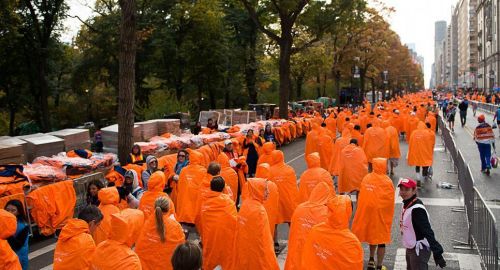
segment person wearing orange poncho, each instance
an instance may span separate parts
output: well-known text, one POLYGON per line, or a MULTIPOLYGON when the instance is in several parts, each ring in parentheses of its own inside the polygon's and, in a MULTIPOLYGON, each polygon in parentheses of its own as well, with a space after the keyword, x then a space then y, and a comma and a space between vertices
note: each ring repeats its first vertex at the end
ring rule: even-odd
POLYGON ((326 205, 329 200, 335 196, 334 190, 327 184, 321 181, 312 191, 308 200, 299 205, 296 209, 292 217, 291 227, 290 227, 288 251, 287 259, 285 265, 285 270, 301 269, 301 259, 302 249, 306 238, 312 227, 320 223, 327 221, 328 215, 328 208, 326 205))
POLYGON ((235 203, 238 195, 238 190, 240 190, 239 184, 238 181, 238 174, 231 168, 229 163, 229 159, 226 154, 222 153, 218 156, 217 162, 220 164, 221 169, 220 174, 220 175, 224 180, 226 185, 230 187, 232 194, 231 198, 235 203))
POLYGON ((99 270, 113 270, 117 269, 124 270, 138 270, 142 269, 140 260, 136 253, 131 249, 127 243, 130 239, 130 231, 131 229, 126 217, 120 213, 111 215, 111 230, 108 239, 97 246, 95 250, 94 255, 91 260, 92 269, 99 270))
POLYGON ((81 210, 77 218, 68 220, 66 224, 62 229, 55 248, 53 267, 54 270, 66 270, 79 269, 86 270, 90 269, 90 261, 94 253, 96 247, 91 234, 101 221, 103 217, 100 210, 96 206, 90 205, 81 210))
POLYGON ((279 203, 278 224, 285 223, 285 222, 289 223, 295 209, 297 205, 298 199, 298 191, 295 170, 290 166, 284 163, 284 156, 283 152, 279 150, 274 150, 272 156, 273 154, 273 164, 271 164, 271 180, 277 185, 279 193, 279 203))
POLYGON ((358 146, 356 139, 351 139, 350 143, 341 151, 339 162, 339 168, 338 189, 339 193, 349 193, 355 191, 359 191, 362 179, 368 174, 368 164, 366 156, 362 148, 358 146))
POLYGON ((299 204, 308 200, 311 193, 315 186, 322 182, 326 183, 332 190, 334 190, 332 178, 329 172, 321 167, 320 157, 318 153, 310 153, 306 158, 308 169, 303 172, 300 178, 299 191, 299 204))
POLYGON ((328 169, 330 162, 332 154, 334 143, 334 141, 335 137, 332 137, 333 135, 330 131, 325 128, 321 127, 321 131, 318 136, 317 139, 317 147, 321 160, 321 167, 326 170, 328 169))
POLYGON ((396 128, 397 132, 398 130, 398 135, 402 133, 404 130, 404 126, 403 119, 400 115, 400 111, 396 109, 393 112, 391 120, 391 125, 396 128))
POLYGON ((232 264, 234 248, 232 245, 234 242, 234 238, 236 230, 237 214, 236 208, 234 202, 228 195, 222 193, 225 187, 224 178, 220 177, 214 177, 210 183, 210 190, 206 195, 201 207, 201 228, 200 233, 203 245, 203 269, 213 269, 219 265, 224 269, 229 269, 232 264))
POLYGON ((362 147, 365 152, 369 165, 372 161, 372 159, 380 157, 384 158, 388 158, 389 150, 388 152, 389 146, 389 141, 386 133, 384 129, 377 124, 367 129, 364 135, 363 147, 362 147))
POLYGON ((301 269, 308 270, 314 270, 318 269, 327 270, 338 270, 343 269, 361 270, 363 267, 363 250, 361 244, 355 235, 349 229, 349 222, 352 212, 351 200, 346 195, 338 195, 327 203, 328 211, 328 220, 313 227, 307 237, 303 247, 302 256, 301 269))
POLYGON ((407 121, 406 123, 405 121, 406 128, 406 132, 405 130, 406 135, 406 139, 407 143, 409 143, 411 135, 412 134, 415 129, 416 131, 419 121, 419 120, 415 113, 413 112, 411 112, 411 113, 407 121))
MULTIPOLYGON (((263 204, 266 210, 267 215, 270 226, 271 233, 275 242, 275 248, 278 248, 277 236, 275 232, 276 231, 276 227, 278 223, 279 203, 279 193, 278 188, 276 184, 270 180, 271 178, 271 172, 270 165, 266 163, 258 165, 256 173, 256 178, 258 178, 266 180, 268 191, 268 196, 266 200, 265 200, 263 204)), ((248 197, 248 192, 244 192, 247 194, 244 196, 248 197)), ((244 188, 247 189, 247 187, 244 188)), ((243 199, 243 193, 242 196, 243 199)))
POLYGON ((100 202, 99 208, 103 216, 103 218, 99 225, 93 233, 92 235, 95 243, 97 245, 107 239, 111 229, 111 215, 121 212, 117 206, 120 199, 118 191, 115 187, 110 187, 101 189, 98 193, 98 197, 100 202))
POLYGON ((355 124, 353 130, 351 132, 351 137, 352 139, 356 139, 358 143, 358 145, 362 146, 363 145, 363 141, 364 137, 362 133, 361 135, 361 128, 359 124, 355 124))
POLYGON ((248 199, 243 200, 241 208, 238 214, 238 219, 235 240, 235 248, 234 263, 231 269, 238 270, 253 270, 257 269, 278 270, 279 266, 274 252, 272 236, 269 227, 269 221, 263 203, 267 198, 267 187, 265 179, 248 179, 247 184, 248 199))
POLYGON ((311 131, 306 135, 305 150, 305 154, 306 156, 314 152, 318 152, 318 150, 317 139, 321 132, 321 128, 319 124, 313 122, 312 127, 312 131, 311 131))
POLYGON ((352 227, 352 232, 358 237, 359 241, 368 243, 370 246, 370 257, 368 265, 369 269, 375 269, 375 263, 374 259, 375 251, 377 251, 377 260, 376 269, 381 269, 385 253, 385 245, 391 243, 391 228, 393 219, 395 204, 395 189, 391 180, 386 174, 387 168, 387 160, 383 158, 375 158, 373 161, 373 172, 367 175, 362 181, 358 199, 358 203, 352 227))
POLYGON ((349 130, 350 129, 344 129, 342 132, 342 137, 338 138, 335 142, 333 149, 333 154, 331 159, 328 172, 329 171, 331 175, 338 175, 339 173, 340 166, 340 162, 339 162, 342 149, 349 144, 349 143, 351 139, 351 134, 349 130))
POLYGON ((166 196, 160 196, 154 202, 154 214, 149 217, 144 224, 143 228, 136 243, 135 251, 140 259, 143 270, 168 269, 172 269, 172 265, 170 263, 170 259, 176 247, 185 241, 185 236, 182 227, 176 220, 171 218, 170 214, 170 206, 171 200, 166 196))
POLYGON ((259 157, 257 164, 258 165, 265 163, 271 164, 272 162, 272 151, 276 150, 276 147, 274 143, 270 142, 267 142, 263 144, 261 155, 259 157))
POLYGON ((388 144, 388 149, 389 153, 388 155, 390 167, 390 175, 394 175, 394 168, 398 166, 398 162, 401 155, 400 151, 399 138, 399 134, 396 128, 393 126, 387 121, 383 121, 381 126, 385 129, 388 139, 389 143, 388 144))
POLYGON ((333 112, 325 119, 324 123, 326 124, 326 128, 331 132, 332 132, 332 134, 336 135, 337 131, 337 121, 335 117, 335 113, 333 112))
MULTIPOLYGON (((150 216, 154 214, 155 211, 154 206, 155 200, 159 197, 165 196, 169 198, 167 194, 163 192, 166 182, 166 177, 162 171, 155 171, 150 177, 148 185, 149 185, 149 189, 143 193, 143 195, 140 200, 138 209, 144 212, 145 220, 148 220, 150 216)), ((170 201, 169 210, 171 215, 175 215, 175 207, 172 201, 170 201)))
POLYGON ((417 179, 417 183, 420 187, 421 181, 428 178, 428 171, 433 162, 433 152, 435 140, 435 135, 433 131, 427 128, 423 122, 419 122, 416 130, 411 134, 410 139, 407 160, 408 166, 416 166, 417 179), (423 167, 422 174, 421 176, 420 172, 420 167, 423 167))
POLYGON ((0 209, 0 263, 0 269, 5 270, 22 270, 21 265, 18 257, 14 251, 13 251, 8 242, 7 239, 16 233, 17 224, 17 220, 15 216, 9 212, 3 209, 0 209))
POLYGON ((178 205, 176 210, 177 212, 177 220, 182 223, 194 224, 198 211, 197 204, 200 186, 207 173, 206 168, 201 165, 203 157, 200 153, 194 150, 190 150, 190 160, 189 165, 184 168, 181 172, 177 186, 178 190, 178 205))

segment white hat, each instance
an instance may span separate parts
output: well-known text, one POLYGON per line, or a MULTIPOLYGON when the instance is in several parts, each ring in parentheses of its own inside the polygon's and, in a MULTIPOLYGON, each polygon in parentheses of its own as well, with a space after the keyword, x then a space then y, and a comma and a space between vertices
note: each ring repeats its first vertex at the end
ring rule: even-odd
POLYGON ((224 141, 224 145, 227 145, 232 144, 232 141, 228 139, 224 141))
POLYGON ((400 113, 399 110, 395 110, 394 113, 399 114, 400 113))

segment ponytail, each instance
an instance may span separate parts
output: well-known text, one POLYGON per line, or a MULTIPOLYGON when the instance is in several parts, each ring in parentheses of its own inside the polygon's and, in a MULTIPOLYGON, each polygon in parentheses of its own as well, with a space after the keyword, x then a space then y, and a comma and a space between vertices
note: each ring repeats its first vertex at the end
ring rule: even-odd
POLYGON ((163 214, 169 211, 169 201, 168 197, 164 196, 160 197, 158 197, 155 201, 155 217, 156 229, 162 243, 164 243, 166 239, 165 236, 165 227, 163 218, 163 214))
POLYGON ((165 228, 163 218, 163 212, 160 207, 156 207, 155 210, 156 229, 161 241, 161 242, 165 242, 165 228))

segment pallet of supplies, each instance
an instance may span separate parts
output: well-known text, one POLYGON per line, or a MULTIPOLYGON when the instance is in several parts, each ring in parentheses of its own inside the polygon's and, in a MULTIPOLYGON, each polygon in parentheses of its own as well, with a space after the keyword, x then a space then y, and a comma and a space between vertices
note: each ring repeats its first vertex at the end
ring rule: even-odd
POLYGON ((140 122, 136 123, 140 128, 141 133, 141 137, 143 141, 146 141, 153 137, 158 135, 158 126, 156 121, 143 121, 145 122, 140 122))
POLYGON ((180 123, 180 119, 155 119, 149 121, 155 121, 157 124, 157 135, 162 135, 166 133, 169 133, 178 136, 181 134, 180 123))
POLYGON ((2 136, 0 139, 0 164, 21 164, 26 162, 26 158, 25 154, 27 150, 27 142, 19 139, 7 136, 2 136))
POLYGON ((240 124, 247 124, 253 122, 255 122, 257 119, 257 115, 255 111, 239 110, 241 111, 235 111, 233 112, 232 123, 233 125, 240 124))
POLYGON ((38 133, 36 134, 16 137, 23 140, 27 142, 27 147, 26 158, 29 163, 37 157, 42 156, 51 156, 64 151, 64 140, 55 136, 47 134, 38 133))
MULTIPOLYGON (((111 152, 115 153, 118 148, 118 124, 114 124, 114 125, 109 126, 101 129, 102 133, 102 139, 105 150, 109 150, 111 152), (114 149, 116 151, 111 151, 114 149)), ((134 142, 142 141, 141 136, 141 131, 139 125, 134 125, 133 136, 134 142)))
POLYGON ((213 119, 212 120, 215 125, 216 120, 218 123, 219 118, 221 113, 216 111, 201 111, 199 117, 199 121, 203 127, 206 127, 209 119, 213 119))
POLYGON ((64 130, 55 131, 47 134, 55 136, 60 138, 64 140, 65 151, 67 151, 78 149, 90 149, 90 135, 88 129, 62 129, 64 130))

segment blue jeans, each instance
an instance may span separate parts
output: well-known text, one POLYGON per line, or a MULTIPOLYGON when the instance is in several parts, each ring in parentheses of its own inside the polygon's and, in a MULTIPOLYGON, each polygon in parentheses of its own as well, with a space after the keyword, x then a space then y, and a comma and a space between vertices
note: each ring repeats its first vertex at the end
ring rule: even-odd
POLYGON ((481 170, 490 169, 491 169, 491 144, 477 143, 480 155, 481 165, 481 170))

